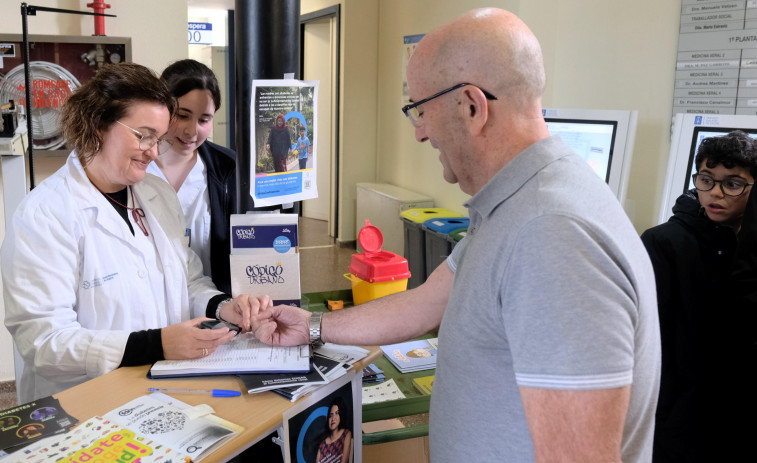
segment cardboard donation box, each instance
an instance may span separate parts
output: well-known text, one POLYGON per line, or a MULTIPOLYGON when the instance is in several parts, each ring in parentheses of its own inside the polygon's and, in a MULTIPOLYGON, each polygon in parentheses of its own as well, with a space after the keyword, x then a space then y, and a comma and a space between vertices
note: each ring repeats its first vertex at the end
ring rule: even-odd
POLYGON ((298 252, 298 216, 294 214, 236 214, 231 216, 231 253, 230 260, 232 295, 247 294, 254 296, 266 294, 272 298, 275 305, 283 304, 300 306, 301 302, 299 253, 298 252))

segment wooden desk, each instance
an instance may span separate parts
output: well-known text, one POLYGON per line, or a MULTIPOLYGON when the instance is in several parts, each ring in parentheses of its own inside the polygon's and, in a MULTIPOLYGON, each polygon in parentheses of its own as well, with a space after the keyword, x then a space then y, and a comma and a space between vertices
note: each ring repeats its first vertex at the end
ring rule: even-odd
MULTIPOLYGON (((170 394, 171 396, 191 405, 208 404, 215 408, 216 415, 244 427, 242 432, 202 461, 210 463, 227 461, 272 431, 282 423, 282 413, 295 404, 271 392, 247 394, 241 379, 233 376, 213 376, 193 378, 151 380, 146 377, 149 366, 119 368, 109 373, 54 395, 68 413, 82 421, 96 415, 102 415, 140 396, 148 393, 147 387, 166 387, 208 389, 228 389, 244 391, 240 397, 226 398, 215 398, 207 395, 187 394, 170 394)), ((361 370, 380 356, 381 350, 376 347, 367 347, 371 352, 361 361, 354 367, 361 370)))

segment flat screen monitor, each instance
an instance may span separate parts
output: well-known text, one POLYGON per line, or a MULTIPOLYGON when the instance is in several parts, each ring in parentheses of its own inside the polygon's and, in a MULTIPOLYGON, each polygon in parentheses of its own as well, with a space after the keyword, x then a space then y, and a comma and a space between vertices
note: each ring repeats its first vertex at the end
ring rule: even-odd
POLYGON ((672 214, 672 208, 677 198, 686 191, 694 187, 691 175, 696 173, 695 158, 699 146, 704 138, 724 135, 735 130, 741 130, 757 140, 757 116, 749 115, 711 115, 689 114, 676 114, 674 119, 669 160, 664 191, 659 213, 659 223, 665 222, 672 214))
POLYGON ((544 119, 551 135, 557 135, 592 167, 599 177, 605 181, 621 203, 624 203, 626 194, 636 128, 637 111, 561 109, 548 108, 543 110, 544 119))

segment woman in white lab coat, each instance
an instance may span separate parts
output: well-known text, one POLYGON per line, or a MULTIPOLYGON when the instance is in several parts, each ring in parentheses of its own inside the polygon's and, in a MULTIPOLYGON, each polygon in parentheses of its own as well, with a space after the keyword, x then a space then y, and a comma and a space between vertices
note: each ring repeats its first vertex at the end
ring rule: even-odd
POLYGON ((64 166, 34 189, 19 206, 8 229, 0 254, 6 315, 4 320, 25 362, 19 393, 24 402, 50 395, 122 366, 145 364, 162 359, 183 359, 204 357, 234 336, 227 329, 199 330, 200 321, 219 317, 248 329, 251 306, 268 300, 240 296, 233 300, 219 291, 203 273, 200 261, 187 245, 185 220, 175 193, 167 183, 144 172, 157 155, 157 142, 167 131, 175 103, 164 83, 150 70, 132 63, 106 66, 68 98, 63 108, 61 122, 68 145, 74 149, 64 166))

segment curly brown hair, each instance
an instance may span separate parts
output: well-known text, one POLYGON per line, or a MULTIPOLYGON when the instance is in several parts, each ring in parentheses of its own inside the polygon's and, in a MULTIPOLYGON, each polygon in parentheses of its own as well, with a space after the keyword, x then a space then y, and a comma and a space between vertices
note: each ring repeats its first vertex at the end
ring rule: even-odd
POLYGON ((61 131, 69 147, 75 150, 82 165, 86 167, 99 150, 103 142, 101 134, 124 115, 132 105, 138 102, 146 102, 164 105, 173 117, 176 104, 165 83, 151 70, 141 65, 130 63, 106 64, 88 81, 71 94, 64 102, 60 119, 61 131))

